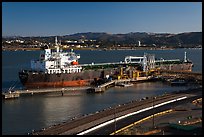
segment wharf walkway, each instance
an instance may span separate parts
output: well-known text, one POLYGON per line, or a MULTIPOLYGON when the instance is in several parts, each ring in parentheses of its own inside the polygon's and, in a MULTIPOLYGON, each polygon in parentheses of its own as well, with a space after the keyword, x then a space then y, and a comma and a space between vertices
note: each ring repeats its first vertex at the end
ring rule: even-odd
POLYGON ((16 98, 20 97, 20 95, 27 94, 34 95, 32 94, 48 93, 61 92, 61 93, 63 97, 64 92, 68 91, 81 90, 85 90, 91 88, 89 87, 65 87, 63 88, 53 88, 37 89, 22 90, 18 90, 11 92, 6 92, 2 93, 2 95, 3 99, 7 99, 16 98))
POLYGON ((93 87, 89 89, 88 90, 89 94, 90 92, 97 93, 102 92, 109 88, 114 86, 118 84, 116 83, 132 83, 137 82, 141 81, 139 82, 149 80, 146 76, 145 78, 137 80, 135 79, 125 79, 113 80, 105 83, 96 87, 93 87))
MULTIPOLYGON (((22 90, 18 90, 11 92, 2 93, 3 100, 4 99, 18 98, 21 94, 31 94, 31 95, 39 93, 46 93, 61 92, 62 95, 62 97, 65 91, 82 90, 87 90, 88 92, 99 93, 104 91, 109 88, 114 86, 118 84, 116 83, 133 83, 145 81, 151 80, 147 77, 140 77, 142 78, 134 79, 127 79, 113 80, 105 83, 96 87, 67 87, 61 88, 37 89, 22 90)), ((189 72, 179 71, 168 71, 160 70, 160 72, 161 76, 166 77, 173 77, 189 79, 195 79, 198 83, 202 83, 202 73, 189 72)))
POLYGON ((49 88, 35 89, 23 90, 19 90, 7 92, 3 92, 2 94, 2 98, 5 99, 11 99, 20 97, 20 95, 28 94, 29 95, 44 93, 48 93, 61 92, 61 93, 63 97, 64 92, 68 91, 81 90, 87 90, 89 93, 90 91, 95 93, 100 92, 102 92, 106 90, 106 89, 116 85, 117 83, 121 82, 125 82, 138 81, 136 80, 127 79, 123 79, 121 80, 113 80, 103 84, 97 87, 88 87, 90 86, 82 87, 71 87, 55 88, 49 88))
POLYGON ((115 85, 116 80, 111 80, 113 81, 108 82, 93 88, 89 89, 89 91, 98 92, 102 92, 106 90, 107 88, 115 85))

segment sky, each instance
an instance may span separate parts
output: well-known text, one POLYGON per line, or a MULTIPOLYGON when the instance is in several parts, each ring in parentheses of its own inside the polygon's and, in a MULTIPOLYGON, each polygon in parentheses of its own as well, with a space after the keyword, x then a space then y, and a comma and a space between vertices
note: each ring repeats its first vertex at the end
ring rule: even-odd
POLYGON ((67 35, 84 32, 104 32, 112 34, 136 32, 168 33, 172 33, 176 34, 186 32, 202 32, 202 2, 2 2, 2 36, 52 36, 59 35, 57 36, 67 35))

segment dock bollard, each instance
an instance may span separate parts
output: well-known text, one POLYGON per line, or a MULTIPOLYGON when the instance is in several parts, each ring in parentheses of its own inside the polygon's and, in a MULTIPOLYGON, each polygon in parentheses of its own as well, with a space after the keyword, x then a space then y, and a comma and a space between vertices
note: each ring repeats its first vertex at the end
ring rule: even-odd
POLYGON ((62 92, 62 97, 64 95, 64 91, 62 89, 61 94, 62 92))

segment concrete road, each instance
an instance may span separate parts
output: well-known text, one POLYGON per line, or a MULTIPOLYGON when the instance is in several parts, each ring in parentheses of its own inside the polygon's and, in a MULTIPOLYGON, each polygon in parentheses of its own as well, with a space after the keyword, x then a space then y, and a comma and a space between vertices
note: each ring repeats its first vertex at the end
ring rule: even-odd
MULTIPOLYGON (((185 104, 194 100, 203 96, 200 95, 198 96, 196 96, 188 98, 184 100, 179 101, 169 104, 163 106, 150 110, 143 112, 145 113, 140 113, 136 115, 131 116, 124 119, 120 120, 115 123, 115 122, 101 128, 93 131, 94 132, 89 132, 89 133, 85 135, 108 135, 124 127, 129 125, 134 122, 144 118, 153 114, 153 113, 157 113, 162 111, 170 109, 182 104, 185 104)), ((168 118, 167 116, 167 119, 171 120, 172 118, 175 119, 174 117, 170 117, 168 118)), ((151 123, 148 123, 148 126, 150 126, 152 125, 152 121, 151 123)), ((155 126, 156 124, 159 121, 155 121, 155 126)), ((182 115, 185 117, 186 117, 186 115, 182 115)))

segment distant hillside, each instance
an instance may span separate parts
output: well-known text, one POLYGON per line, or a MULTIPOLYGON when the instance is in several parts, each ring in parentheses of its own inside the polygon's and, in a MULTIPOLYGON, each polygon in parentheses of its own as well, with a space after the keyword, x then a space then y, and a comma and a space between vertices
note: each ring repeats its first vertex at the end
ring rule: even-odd
MULTIPOLYGON (((138 41, 142 42, 141 43, 141 46, 154 46, 158 47, 162 46, 178 48, 181 47, 191 47, 202 46, 202 32, 192 32, 176 34, 166 33, 155 33, 137 32, 133 32, 125 34, 110 34, 103 32, 88 32, 86 33, 78 33, 70 35, 58 36, 58 40, 61 40, 62 44, 69 40, 93 40, 97 41, 94 43, 100 44, 102 48, 103 47, 110 47, 114 45, 129 46, 138 46, 138 41)), ((22 40, 36 40, 44 42, 54 43, 54 37, 56 36, 50 36, 46 37, 15 37, 22 40)), ((4 37, 6 38, 2 38, 2 41, 9 40, 7 39, 12 39, 12 37, 4 37)))
POLYGON ((154 44, 158 45, 175 46, 179 46, 179 45, 183 46, 198 45, 202 45, 202 32, 193 32, 187 33, 173 34, 163 33, 165 34, 151 33, 141 33, 141 32, 122 34, 116 34, 98 33, 94 33, 88 32, 90 33, 79 33, 71 35, 64 36, 63 35, 62 40, 67 39, 76 39, 74 40, 81 39, 94 39, 98 41, 103 41, 104 43, 108 43, 108 42, 112 43, 123 44, 134 44, 134 43, 138 44, 138 41, 141 41, 141 44, 151 45, 154 44))

